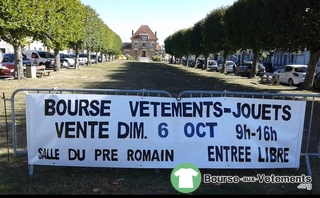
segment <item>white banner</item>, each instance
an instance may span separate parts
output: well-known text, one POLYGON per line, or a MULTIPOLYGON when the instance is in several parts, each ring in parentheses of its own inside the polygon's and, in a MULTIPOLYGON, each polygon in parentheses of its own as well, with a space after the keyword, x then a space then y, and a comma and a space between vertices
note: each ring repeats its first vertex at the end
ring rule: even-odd
POLYGON ((205 98, 184 98, 178 102, 175 98, 150 97, 115 95, 59 94, 27 94, 26 102, 28 160, 30 165, 82 166, 89 167, 150 168, 172 168, 183 162, 191 163, 200 168, 246 169, 273 168, 299 168, 300 157, 306 102, 302 101, 217 97, 205 98))

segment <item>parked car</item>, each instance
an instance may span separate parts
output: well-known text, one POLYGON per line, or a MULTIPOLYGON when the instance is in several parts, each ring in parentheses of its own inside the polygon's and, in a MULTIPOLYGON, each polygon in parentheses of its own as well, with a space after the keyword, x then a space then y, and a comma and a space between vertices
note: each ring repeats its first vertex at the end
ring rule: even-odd
POLYGON ((2 77, 4 76, 5 78, 8 74, 9 73, 12 77, 12 74, 8 68, 6 68, 6 67, 1 64, 3 63, 1 63, 4 57, 4 55, 2 51, 0 49, 0 76, 2 77))
POLYGON ((207 65, 207 69, 211 71, 218 71, 218 65, 216 61, 214 60, 208 60, 207 65))
POLYGON ((187 60, 184 58, 182 58, 181 61, 182 65, 186 66, 187 64, 187 60))
POLYGON ((102 56, 98 56, 98 62, 102 62, 103 60, 102 56))
POLYGON ((52 56, 52 54, 48 52, 40 50, 26 50, 22 53, 26 55, 29 60, 33 63, 31 64, 38 66, 45 65, 47 69, 53 69, 54 67, 54 56, 52 56))
MULTIPOLYGON (((5 53, 4 56, 4 58, 2 62, 2 65, 5 66, 10 69, 14 69, 15 63, 15 58, 14 53, 5 53)), ((26 66, 31 66, 32 64, 32 62, 27 58, 25 54, 22 54, 23 68, 25 70, 26 70, 26 66)))
MULTIPOLYGON (((242 63, 237 67, 236 74, 238 76, 249 77, 251 72, 252 66, 252 62, 254 61, 247 61, 242 63)), ((258 71, 256 72, 256 76, 262 76, 266 71, 266 70, 262 63, 259 62, 258 65, 258 71)))
POLYGON ((74 54, 70 54, 68 55, 74 59, 76 58, 76 55, 74 54))
POLYGON ((289 64, 281 67, 273 73, 276 73, 280 75, 279 80, 280 83, 287 84, 290 86, 298 85, 303 83, 304 81, 308 66, 307 65, 295 64, 289 64))
POLYGON ((90 56, 91 64, 97 64, 98 60, 97 61, 97 56, 95 54, 91 54, 90 56))
POLYGON ((273 72, 277 70, 284 65, 273 65, 273 72))
MULTIPOLYGON (((237 68, 237 66, 235 62, 233 61, 226 61, 226 72, 229 73, 235 73, 235 72, 237 68)), ((218 65, 218 69, 219 73, 221 71, 223 66, 223 62, 222 62, 218 65)))
MULTIPOLYGON (((86 60, 85 58, 79 56, 79 65, 84 65, 86 60)), ((74 54, 68 54, 74 59, 76 59, 76 55, 74 54)))
POLYGON ((2 65, 2 62, 4 58, 4 55, 0 49, 0 76, 3 77, 12 77, 13 75, 14 70, 13 69, 9 69, 5 66, 2 65))
POLYGON ((195 59, 189 59, 188 65, 186 66, 191 67, 195 67, 196 63, 195 59))
POLYGON ((216 61, 218 65, 222 64, 223 61, 220 59, 221 60, 216 60, 216 61))
POLYGON ((14 69, 10 69, 5 66, 3 66, 0 62, 0 76, 3 77, 12 77, 14 72, 14 69))
MULTIPOLYGON (((69 54, 59 53, 60 63, 60 68, 67 68, 75 66, 75 59, 72 58, 69 54)), ((55 63, 55 59, 54 59, 51 61, 53 66, 55 63)), ((53 57, 55 57, 55 53, 51 53, 53 57)))
POLYGON ((196 59, 196 61, 195 68, 199 68, 203 69, 205 66, 205 59, 203 58, 200 58, 196 59))
POLYGON ((319 91, 320 89, 320 72, 316 74, 314 78, 314 79, 313 87, 314 89, 319 91))
MULTIPOLYGON (((5 53, 4 56, 3 60, 1 64, 2 64, 2 68, 0 72, 2 76, 12 76, 15 68, 15 58, 14 53, 5 53)), ((25 54, 22 54, 23 67, 23 71, 25 74, 26 70, 27 65, 28 66, 32 66, 32 62, 27 58, 25 54)))
POLYGON ((75 59, 70 56, 69 54, 59 53, 60 57, 61 67, 69 68, 70 67, 74 67, 75 65, 75 59))
POLYGON ((275 71, 273 67, 272 63, 268 62, 263 63, 264 67, 265 65, 266 71, 266 72, 270 72, 271 73, 275 71))
POLYGON ((79 54, 79 60, 81 58, 84 62, 84 64, 87 64, 88 63, 88 59, 87 54, 83 53, 81 54, 79 54))

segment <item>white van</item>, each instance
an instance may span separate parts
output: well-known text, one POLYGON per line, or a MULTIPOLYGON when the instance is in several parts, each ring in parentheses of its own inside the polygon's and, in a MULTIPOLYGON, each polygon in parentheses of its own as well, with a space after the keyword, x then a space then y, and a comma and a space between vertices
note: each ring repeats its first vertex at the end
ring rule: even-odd
POLYGON ((33 64, 37 66, 44 65, 46 66, 46 69, 53 69, 54 65, 54 56, 49 52, 44 51, 40 50, 25 50, 23 53, 28 57, 33 64))

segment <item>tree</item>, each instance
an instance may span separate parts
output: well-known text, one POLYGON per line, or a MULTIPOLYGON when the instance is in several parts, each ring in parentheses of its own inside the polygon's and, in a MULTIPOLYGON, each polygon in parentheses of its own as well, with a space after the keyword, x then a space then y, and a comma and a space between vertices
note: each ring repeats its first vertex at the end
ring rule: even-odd
POLYGON ((207 68, 207 64, 209 55, 213 50, 213 46, 211 42, 210 41, 212 37, 214 37, 215 36, 211 34, 212 27, 210 26, 205 27, 205 19, 202 19, 196 23, 198 29, 199 27, 200 31, 200 34, 201 36, 199 40, 200 41, 199 52, 205 57, 204 68, 202 66, 202 69, 206 69, 207 68))
POLYGON ((175 56, 175 58, 179 58, 179 63, 180 63, 182 56, 185 55, 184 43, 183 36, 185 30, 183 29, 177 31, 173 34, 172 38, 173 44, 173 49, 175 56))
POLYGON ((79 55, 80 51, 84 48, 84 43, 85 23, 85 9, 83 4, 77 4, 80 2, 75 2, 78 10, 77 11, 77 15, 73 16, 72 19, 77 22, 74 28, 73 27, 73 31, 75 31, 75 34, 70 38, 69 39, 67 43, 67 47, 74 50, 75 52, 76 58, 75 56, 76 61, 75 65, 76 63, 75 69, 79 69, 79 55))
POLYGON ((226 11, 228 7, 223 6, 214 10, 205 18, 204 27, 208 33, 207 39, 206 39, 205 43, 207 43, 211 45, 212 52, 214 53, 218 53, 222 51, 224 57, 223 60, 223 66, 221 72, 222 73, 226 73, 226 66, 225 66, 227 59, 227 55, 230 53, 235 51, 233 46, 228 43, 225 30, 225 25, 223 19, 225 12, 226 11))
POLYGON ((192 37, 191 44, 192 53, 195 55, 195 61, 202 53, 202 42, 201 25, 201 21, 197 21, 199 22, 195 23, 192 29, 191 36, 192 37))
POLYGON ((303 89, 311 90, 313 85, 314 75, 320 55, 320 33, 319 35, 320 25, 319 21, 320 17, 320 1, 314 0, 283 0, 279 1, 275 0, 268 0, 266 3, 267 13, 269 17, 262 20, 266 24, 272 24, 271 28, 270 37, 273 38, 273 44, 276 49, 291 52, 297 52, 306 50, 310 50, 310 60, 308 64, 308 68, 304 83, 301 87, 303 89))
POLYGON ((192 49, 191 44, 192 36, 191 38, 192 33, 192 29, 191 27, 184 30, 182 41, 183 39, 183 53, 186 57, 186 66, 188 66, 189 62, 189 55, 192 54, 192 49))
POLYGON ((40 30, 43 20, 42 15, 37 13, 44 13, 45 5, 43 1, 39 0, 0 0, 0 38, 13 46, 14 50, 15 58, 15 72, 14 78, 18 80, 24 78, 23 68, 22 53, 22 49, 28 42, 28 38, 32 38, 34 32, 40 30))
POLYGON ((59 51, 69 48, 68 47, 69 42, 77 42, 81 38, 82 34, 81 30, 83 25, 83 16, 81 15, 83 12, 83 6, 79 0, 47 0, 46 3, 46 9, 44 13, 44 19, 41 30, 37 31, 36 38, 40 40, 48 47, 54 50, 55 56, 55 71, 60 71, 60 60, 59 51))
POLYGON ((262 38, 261 34, 266 34, 269 32, 262 32, 264 24, 260 22, 264 16, 261 14, 263 9, 267 9, 265 7, 261 6, 261 2, 266 0, 238 0, 231 6, 227 9, 224 16, 224 20, 228 42, 237 49, 241 49, 243 50, 248 49, 252 49, 254 57, 253 58, 252 69, 251 73, 249 77, 253 77, 257 74, 258 61, 263 51, 267 46, 266 42, 262 38))
POLYGON ((103 49, 106 36, 105 27, 105 25, 101 19, 99 18, 100 20, 97 21, 96 28, 96 32, 95 30, 94 35, 95 41, 93 46, 92 49, 93 52, 96 52, 96 63, 99 63, 98 58, 98 53, 101 53, 102 49, 103 49))
POLYGON ((112 51, 114 44, 114 37, 115 35, 113 31, 107 26, 105 26, 105 37, 106 35, 105 39, 104 48, 103 46, 104 50, 104 52, 106 55, 107 53, 110 59, 112 51))
POLYGON ((174 51, 174 46, 173 48, 174 42, 173 44, 172 38, 173 36, 171 35, 167 37, 166 37, 164 41, 165 49, 165 51, 166 53, 171 55, 171 58, 170 63, 174 62, 173 61, 174 51))
POLYGON ((90 6, 86 5, 85 8, 86 12, 85 17, 85 21, 86 27, 85 25, 84 42, 84 48, 87 52, 88 60, 88 65, 92 64, 91 63, 91 53, 93 50, 96 40, 94 32, 96 31, 98 22, 100 20, 98 15, 96 11, 90 6))

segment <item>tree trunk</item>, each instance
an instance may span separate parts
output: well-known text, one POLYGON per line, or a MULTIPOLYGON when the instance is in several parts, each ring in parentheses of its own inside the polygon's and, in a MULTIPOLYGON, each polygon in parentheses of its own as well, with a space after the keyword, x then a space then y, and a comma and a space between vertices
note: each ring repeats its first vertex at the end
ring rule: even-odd
POLYGON ((14 54, 15 60, 14 59, 15 64, 14 71, 14 79, 20 80, 24 78, 23 64, 22 51, 22 50, 21 46, 15 46, 13 45, 14 50, 14 54))
POLYGON ((188 53, 186 60, 186 66, 189 67, 189 61, 190 55, 188 53))
POLYGON ((226 66, 227 56, 228 52, 226 51, 224 51, 223 56, 222 68, 221 73, 227 74, 225 73, 227 73, 226 70, 226 66))
POLYGON ((259 65, 258 67, 259 63, 258 65, 259 61, 259 50, 253 50, 253 57, 251 72, 249 76, 249 78, 252 78, 256 76, 258 69, 259 65))
POLYGON ((206 54, 205 59, 204 66, 203 64, 201 69, 203 70, 207 69, 208 58, 208 54, 207 56, 206 54))
POLYGON ((76 55, 75 58, 75 69, 79 69, 79 49, 78 48, 74 51, 76 52, 75 55, 76 55))
POLYGON ((76 52, 75 55, 76 55, 75 59, 76 63, 74 64, 77 64, 73 67, 76 69, 79 69, 79 63, 80 65, 79 60, 79 48, 76 48, 75 51, 76 52))
POLYGON ((310 51, 310 62, 308 63, 308 67, 304 82, 302 85, 302 89, 307 90, 312 90, 313 88, 314 76, 316 72, 316 69, 317 65, 320 55, 320 50, 316 51, 310 51))
POLYGON ((60 71, 60 68, 61 64, 60 59, 59 50, 55 49, 54 48, 55 57, 55 61, 54 65, 55 63, 54 68, 55 68, 54 71, 58 71, 56 72, 60 71))
POLYGON ((91 65, 91 51, 89 50, 87 50, 87 60, 88 58, 87 64, 88 66, 91 65))

